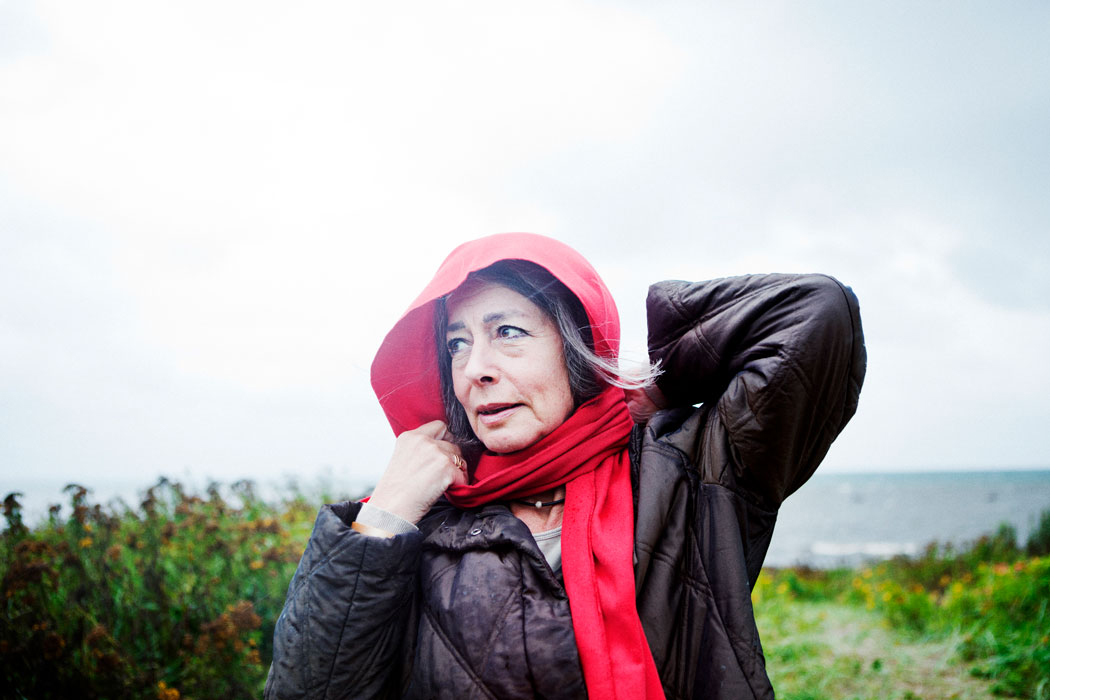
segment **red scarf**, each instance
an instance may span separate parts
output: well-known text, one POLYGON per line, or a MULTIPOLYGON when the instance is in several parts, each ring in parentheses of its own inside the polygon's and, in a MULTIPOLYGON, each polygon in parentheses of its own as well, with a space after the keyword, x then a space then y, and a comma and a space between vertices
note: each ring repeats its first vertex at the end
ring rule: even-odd
POLYGON ((448 500, 461 507, 475 507, 499 500, 528 496, 566 484, 566 497, 562 540, 563 574, 589 697, 596 699, 641 700, 665 697, 637 612, 633 568, 633 509, 629 454, 626 448, 632 424, 622 389, 610 388, 577 409, 557 430, 524 450, 504 455, 486 454, 477 463, 474 485, 453 487, 447 491, 448 500))
MULTIPOLYGON (((595 700, 654 700, 665 696, 637 611, 633 569, 634 519, 628 443, 632 423, 622 389, 609 388, 577 409, 561 426, 526 449, 505 455, 484 454, 475 469, 475 484, 449 488, 447 498, 459 507, 476 507, 490 502, 529 496, 565 484, 566 498, 562 538, 562 565, 578 648, 589 696, 595 700)), ((463 244, 449 256, 426 289, 387 336, 372 365, 372 383, 396 434, 443 416, 438 374, 435 368, 433 300, 454 290, 470 273, 502 259, 525 259, 543 266, 569 287, 583 304, 591 322, 597 353, 613 357, 618 347, 618 319, 613 300, 597 274, 579 254, 555 240, 530 234, 502 234, 463 244)))

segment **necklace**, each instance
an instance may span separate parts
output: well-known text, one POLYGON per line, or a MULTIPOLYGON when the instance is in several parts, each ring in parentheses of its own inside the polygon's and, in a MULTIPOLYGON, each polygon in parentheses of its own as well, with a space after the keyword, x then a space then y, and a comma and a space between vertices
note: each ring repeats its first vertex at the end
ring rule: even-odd
POLYGON ((560 505, 565 502, 565 497, 560 499, 546 502, 540 500, 532 502, 517 499, 515 502, 523 505, 540 509, 545 506, 551 506, 560 505))

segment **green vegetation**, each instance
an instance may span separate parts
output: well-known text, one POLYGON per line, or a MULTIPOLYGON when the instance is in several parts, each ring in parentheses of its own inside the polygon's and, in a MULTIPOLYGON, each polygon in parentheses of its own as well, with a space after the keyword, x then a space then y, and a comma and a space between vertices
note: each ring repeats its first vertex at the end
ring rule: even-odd
POLYGON ((1049 514, 1045 512, 1038 526, 1019 548, 1015 530, 1008 525, 960 550, 932 543, 919 558, 900 557, 858 570, 842 569, 819 571, 804 569, 764 570, 753 592, 757 620, 777 696, 783 698, 986 697, 993 695, 1028 698, 1050 698, 1050 593, 1049 514), (898 657, 908 657, 908 664, 897 664, 898 657), (985 681, 975 685, 967 676, 985 681))
MULTIPOLYGON (((0 538, 0 589, 4 614, 0 637, 0 676, 6 680, 0 698, 239 698, 260 696, 270 659, 273 626, 322 497, 307 498, 299 494, 278 503, 260 501, 249 482, 239 482, 226 489, 211 485, 203 498, 163 479, 147 491, 140 507, 91 505, 84 487, 69 485, 70 513, 63 519, 57 505, 43 524, 25 526, 17 494, 9 494, 3 503, 6 526, 0 538)), ((958 551, 932 544, 921 557, 896 559, 859 570, 765 569, 752 595, 770 672, 779 698, 805 700, 812 698, 973 698, 994 695, 1049 699, 1049 519, 1047 515, 1021 548, 1009 527, 958 551)))
POLYGON ((224 499, 217 485, 209 487, 205 499, 185 492, 181 485, 162 480, 148 491, 138 510, 88 504, 85 488, 70 484, 71 515, 63 521, 55 505, 45 523, 31 531, 24 525, 15 493, 3 501, 7 523, 0 560, 5 625, 0 632, 0 674, 5 680, 4 698, 153 698, 164 700, 259 697, 270 660, 274 624, 317 510, 317 503, 298 498, 276 505, 260 502, 247 481, 232 485, 224 499))

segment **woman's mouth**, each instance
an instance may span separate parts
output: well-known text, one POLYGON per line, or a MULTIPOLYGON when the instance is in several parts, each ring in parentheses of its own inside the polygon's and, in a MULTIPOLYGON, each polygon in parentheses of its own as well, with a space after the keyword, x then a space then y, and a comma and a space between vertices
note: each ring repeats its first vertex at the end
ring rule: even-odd
POLYGON ((514 404, 500 403, 480 406, 477 409, 478 420, 483 426, 490 427, 504 421, 523 405, 521 404, 514 404))

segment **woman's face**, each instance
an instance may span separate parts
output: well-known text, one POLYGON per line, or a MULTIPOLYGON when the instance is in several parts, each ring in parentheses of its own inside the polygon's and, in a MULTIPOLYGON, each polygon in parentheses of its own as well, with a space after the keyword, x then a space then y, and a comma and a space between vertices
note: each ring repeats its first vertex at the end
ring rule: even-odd
POLYGON ((473 281, 463 285, 448 298, 445 344, 451 359, 451 373, 455 393, 474 432, 488 450, 498 453, 514 452, 528 447, 560 426, 573 411, 573 403, 561 337, 553 321, 525 296, 498 284, 473 281))

